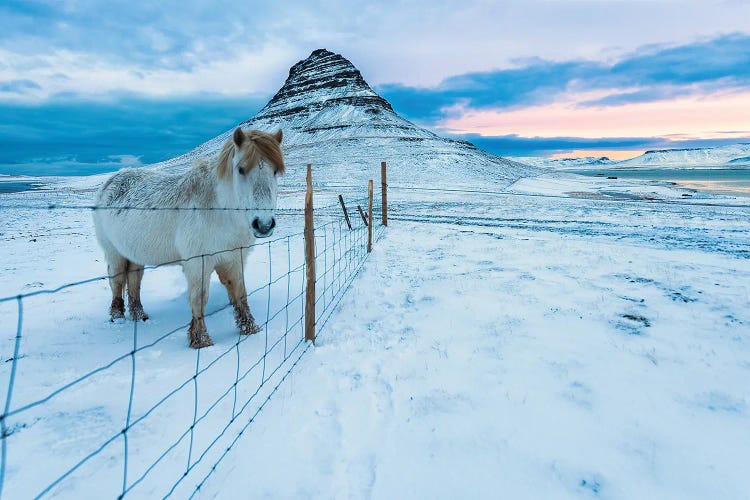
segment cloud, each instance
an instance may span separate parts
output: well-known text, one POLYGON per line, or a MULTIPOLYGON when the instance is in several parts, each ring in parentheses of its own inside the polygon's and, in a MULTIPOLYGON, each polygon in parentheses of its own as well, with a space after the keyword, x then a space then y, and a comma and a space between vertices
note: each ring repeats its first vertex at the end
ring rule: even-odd
POLYGON ((185 152, 255 114, 268 99, 251 96, 233 97, 209 95, 192 95, 180 98, 152 99, 129 95, 119 95, 116 99, 95 101, 77 98, 55 99, 36 105, 0 103, 0 173, 49 174, 51 169, 66 165, 60 172, 86 173, 113 170, 135 161, 145 164, 164 160, 185 152), (52 167, 39 167, 51 161, 52 167), (84 165, 93 165, 88 170, 84 165))
POLYGON ((43 157, 30 159, 22 164, 16 164, 5 166, 0 166, 0 175, 45 176, 68 176, 91 175, 116 171, 126 167, 138 167, 143 165, 139 157, 130 155, 110 155, 102 158, 87 160, 82 160, 76 156, 43 157))
POLYGON ((674 47, 647 46, 632 53, 612 64, 593 61, 578 61, 560 62, 532 60, 517 68, 487 72, 469 73, 448 78, 435 87, 423 88, 394 84, 381 85, 377 88, 398 110, 417 120, 430 121, 451 114, 451 110, 513 109, 523 106, 548 104, 559 100, 562 94, 604 91, 605 95, 598 98, 579 102, 579 106, 604 106, 653 101, 725 89, 740 89, 750 83, 750 34, 732 34, 705 41, 674 47))
MULTIPOLYGON (((565 100, 580 108, 612 107, 725 91, 748 84, 748 41, 746 19, 750 18, 750 2, 716 5, 698 0, 681 1, 677 17, 674 2, 652 2, 646 15, 640 2, 552 2, 541 0, 404 2, 400 0, 363 3, 287 1, 282 3, 185 0, 150 2, 83 0, 3 0, 0 9, 0 166, 17 165, 34 159, 76 155, 76 161, 98 163, 113 155, 136 155, 146 164, 179 154, 251 116, 282 83, 291 64, 323 46, 350 58, 362 71, 366 79, 391 100, 396 110, 431 126, 473 110, 510 112, 565 100)), ((712 124, 712 130, 745 129, 738 124, 712 124)))
POLYGON ((737 33, 696 43, 666 48, 658 46, 644 48, 612 66, 610 78, 604 78, 605 82, 620 83, 624 85, 643 85, 665 83, 674 85, 699 83, 725 80, 733 84, 742 84, 750 81, 750 35, 737 33))
POLYGON ((157 2, 82 0, 6 0, 0 3, 0 69, 8 72, 2 79, 15 80, 29 77, 24 72, 41 61, 51 55, 50 72, 33 79, 46 91, 30 95, 37 100, 61 91, 82 94, 125 91, 149 94, 147 84, 153 81, 163 92, 165 81, 191 82, 190 92, 215 91, 225 71, 238 75, 246 82, 233 92, 239 77, 226 84, 223 93, 272 92, 293 62, 322 46, 351 57, 372 84, 395 82, 412 87, 434 86, 453 75, 472 74, 498 69, 510 70, 531 65, 518 62, 534 56, 551 63, 569 60, 602 62, 617 59, 641 46, 680 45, 697 38, 747 30, 746 21, 750 16, 750 3, 725 4, 720 8, 699 0, 680 2, 678 19, 674 2, 651 2, 646 16, 640 2, 551 2, 544 0, 509 0, 501 2, 474 0, 351 2, 291 0, 274 4, 228 0, 164 0, 157 2), (66 85, 50 80, 53 72, 71 77, 66 85), (94 70, 88 80, 79 76, 81 67, 94 70), (203 68, 219 68, 208 78, 201 78, 203 68), (253 59, 242 58, 247 54, 259 55, 253 59))
POLYGON ((211 93, 232 96, 241 96, 249 94, 268 94, 283 82, 283 78, 275 75, 280 67, 286 68, 289 55, 283 47, 265 46, 254 51, 241 51, 228 58, 185 69, 134 67, 123 67, 115 63, 83 53, 57 49, 41 55, 25 56, 0 49, 0 81, 17 82, 29 82, 24 86, 18 85, 4 92, 0 88, 0 101, 36 103, 64 94, 82 97, 98 97, 128 93, 152 96, 172 97, 200 93, 211 93), (12 80, 15 74, 23 74, 26 80, 12 80))
POLYGON ((19 94, 31 90, 42 89, 36 82, 26 79, 20 79, 18 80, 12 80, 0 81, 0 94, 19 94))
MULTIPOLYGON (((492 136, 515 134, 531 137, 535 136, 552 137, 567 135, 592 138, 637 136, 664 137, 678 135, 683 138, 724 138, 730 134, 715 134, 715 130, 730 131, 741 131, 747 128, 748 119, 746 110, 750 109, 750 91, 717 92, 706 95, 693 95, 650 102, 628 103, 616 106, 580 106, 580 96, 574 95, 550 104, 535 105, 516 109, 464 109, 459 115, 446 117, 438 123, 441 128, 451 133, 476 133, 492 136)), ((744 133, 740 132, 735 136, 744 137, 744 133)), ((585 99, 590 100, 588 94, 585 99)))

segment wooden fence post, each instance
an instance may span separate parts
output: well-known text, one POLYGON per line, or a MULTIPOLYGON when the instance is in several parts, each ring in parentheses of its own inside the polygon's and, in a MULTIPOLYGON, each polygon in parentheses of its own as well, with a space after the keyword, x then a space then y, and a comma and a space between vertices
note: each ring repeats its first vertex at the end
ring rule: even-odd
POLYGON ((381 164, 381 175, 382 197, 382 225, 387 227, 387 191, 386 168, 386 163, 384 160, 381 164))
POLYGON ((373 222, 372 224, 373 206, 373 181, 371 178, 368 182, 368 222, 369 220, 368 229, 368 240, 367 251, 369 254, 372 250, 373 222))
POLYGON ((311 341, 315 345, 315 282, 316 278, 315 261, 315 251, 314 228, 313 207, 312 164, 307 164, 307 189, 305 199, 305 224, 304 231, 305 247, 306 281, 305 318, 305 341, 311 341))
POLYGON ((343 198, 341 194, 339 194, 338 197, 340 204, 342 208, 345 220, 350 231, 352 230, 352 226, 349 218, 347 209, 344 202, 343 198))

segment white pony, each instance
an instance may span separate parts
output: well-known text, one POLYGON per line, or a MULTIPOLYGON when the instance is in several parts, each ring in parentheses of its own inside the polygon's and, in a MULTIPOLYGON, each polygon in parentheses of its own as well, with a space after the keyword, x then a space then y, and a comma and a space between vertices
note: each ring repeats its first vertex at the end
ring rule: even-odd
POLYGON ((284 163, 280 145, 282 138, 281 130, 271 134, 255 130, 245 131, 237 128, 224 146, 218 158, 197 160, 191 169, 183 174, 171 175, 148 169, 124 169, 112 176, 97 193, 94 221, 97 238, 105 254, 112 293, 110 312, 112 320, 125 317, 123 293, 126 286, 130 316, 135 321, 148 319, 140 300, 140 288, 145 265, 181 264, 187 279, 192 318, 189 330, 190 347, 197 348, 213 345, 204 323, 204 310, 208 297, 210 276, 215 269, 226 289, 234 309, 236 322, 241 334, 252 334, 260 331, 248 307, 243 274, 244 258, 255 239, 271 236, 275 225, 275 212, 277 196, 277 176, 284 173, 284 163))

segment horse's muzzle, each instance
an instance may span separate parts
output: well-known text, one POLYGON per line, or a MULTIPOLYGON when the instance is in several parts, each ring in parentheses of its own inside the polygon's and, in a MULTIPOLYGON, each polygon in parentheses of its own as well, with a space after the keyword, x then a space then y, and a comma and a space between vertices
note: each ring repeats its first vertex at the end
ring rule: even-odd
POLYGON ((275 218, 271 218, 270 220, 266 221, 262 221, 257 216, 253 221, 251 225, 254 234, 256 238, 263 238, 271 236, 276 225, 275 218))

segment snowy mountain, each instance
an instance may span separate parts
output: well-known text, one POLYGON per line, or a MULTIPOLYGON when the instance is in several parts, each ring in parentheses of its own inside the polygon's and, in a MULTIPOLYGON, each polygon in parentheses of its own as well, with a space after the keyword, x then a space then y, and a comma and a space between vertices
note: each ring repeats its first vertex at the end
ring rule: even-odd
MULTIPOLYGON (((446 139, 412 123, 397 114, 386 100, 373 91, 353 64, 342 56, 323 49, 317 49, 307 58, 293 65, 283 86, 258 114, 238 125, 272 132, 280 127, 284 132, 283 146, 287 165, 285 185, 303 184, 306 163, 313 163, 315 183, 364 183, 378 172, 381 160, 389 163, 389 182, 428 185, 438 179, 447 184, 488 184, 507 185, 521 177, 539 173, 536 168, 499 157, 477 148, 469 142, 446 139)), ((179 169, 188 167, 196 156, 216 155, 235 127, 185 154, 154 166, 158 168, 179 169)))
POLYGON ((750 165, 750 144, 734 144, 720 147, 685 149, 671 149, 647 151, 642 155, 631 159, 618 162, 614 165, 618 168, 647 167, 706 167, 750 165))
POLYGON ((611 160, 606 157, 594 157, 551 159, 543 157, 514 157, 513 160, 532 166, 554 169, 597 168, 680 168, 713 167, 737 167, 750 166, 750 144, 743 143, 717 147, 681 149, 668 149, 647 151, 640 156, 626 160, 618 161, 611 160))
POLYGON ((513 157, 512 159, 521 163, 533 166, 545 168, 564 168, 583 167, 581 168, 594 167, 609 166, 617 162, 606 157, 592 157, 570 158, 552 159, 544 157, 513 157))

